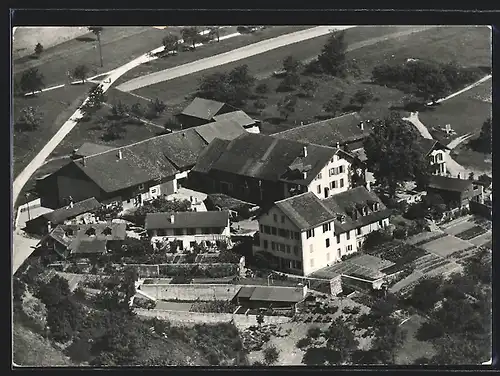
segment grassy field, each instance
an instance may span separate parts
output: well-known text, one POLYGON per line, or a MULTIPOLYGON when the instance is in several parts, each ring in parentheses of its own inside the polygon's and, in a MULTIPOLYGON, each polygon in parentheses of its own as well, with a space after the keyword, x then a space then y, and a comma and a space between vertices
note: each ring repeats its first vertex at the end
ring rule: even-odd
POLYGON ((58 130, 64 124, 82 103, 88 92, 90 85, 86 84, 84 85, 67 85, 62 88, 40 93, 35 96, 16 98, 13 99, 13 118, 14 122, 17 120, 23 108, 30 106, 34 107, 38 107, 43 114, 43 120, 37 130, 33 131, 13 132, 13 174, 15 178, 28 164, 58 130))
MULTIPOLYGON (((183 101, 185 95, 195 92, 202 77, 217 72, 227 72, 240 65, 247 64, 252 74, 258 78, 263 78, 267 77, 275 70, 280 68, 284 59, 289 55, 293 55, 296 59, 303 60, 308 60, 318 55, 327 40, 330 36, 326 35, 272 50, 268 52, 240 60, 218 67, 209 69, 186 76, 163 82, 136 90, 134 93, 149 98, 153 98, 158 97, 167 103, 172 103, 176 104, 183 101)), ((400 27, 362 27, 358 28, 347 29, 345 32, 346 41, 351 44, 359 42, 365 42, 370 39, 378 40, 381 36, 403 31, 408 28, 400 27)))
POLYGON ((349 98, 357 90, 370 87, 374 94, 374 100, 364 106, 360 111, 366 118, 377 118, 385 115, 391 107, 398 108, 402 103, 404 93, 368 83, 373 67, 393 59, 392 55, 403 61, 410 57, 433 58, 443 62, 456 59, 459 63, 467 65, 488 65, 490 60, 489 28, 464 28, 452 27, 424 29, 416 28, 418 32, 409 34, 408 27, 360 27, 346 30, 346 40, 349 45, 348 57, 355 59, 364 73, 359 79, 344 81, 329 77, 317 77, 311 79, 320 85, 314 98, 299 98, 295 111, 286 121, 278 117, 277 103, 285 94, 275 92, 280 80, 269 76, 272 72, 280 67, 284 58, 290 54, 301 60, 309 60, 318 54, 329 36, 324 36, 287 46, 232 63, 136 90, 132 93, 148 99, 158 97, 173 108, 181 108, 188 103, 187 97, 195 92, 202 77, 215 72, 228 71, 239 65, 247 64, 254 75, 259 79, 257 83, 266 83, 270 89, 265 99, 267 106, 262 112, 253 108, 253 101, 249 101, 244 109, 264 122, 263 132, 270 133, 287 129, 303 122, 308 123, 326 116, 322 108, 324 103, 338 90, 343 90, 346 94, 344 106, 346 112, 353 111, 348 105, 349 98), (469 42, 476 41, 466 47, 461 47, 461 38, 469 42), (462 53, 457 60, 456 48, 461 51, 465 49, 468 54, 462 53))
POLYGON ((463 66, 491 66, 491 30, 486 27, 475 27, 449 26, 434 28, 415 34, 392 38, 374 45, 352 52, 350 56, 356 60, 362 70, 370 74, 374 66, 388 62, 401 63, 410 58, 416 58, 424 60, 432 60, 444 63, 454 61, 463 66))
POLYGON ((14 77, 19 77, 22 72, 31 67, 36 67, 45 76, 45 85, 50 86, 66 82, 68 70, 72 71, 77 65, 83 64, 89 67, 91 76, 114 69, 139 56, 161 45, 162 38, 167 32, 147 26, 137 27, 105 27, 101 35, 101 39, 104 67, 100 68, 99 54, 95 37, 91 32, 79 38, 68 41, 45 50, 39 59, 34 59, 27 57, 14 61, 14 77))
MULTIPOLYGON (((198 48, 196 50, 187 52, 181 52, 176 56, 171 56, 158 59, 134 68, 118 79, 115 83, 116 86, 131 79, 170 68, 204 58, 222 53, 267 39, 294 32, 307 29, 314 26, 273 26, 256 32, 251 34, 243 34, 239 36, 218 42, 213 42, 198 48)), ((236 32, 236 28, 229 28, 221 29, 220 36, 231 34, 236 32)))
POLYGON ((489 80, 480 85, 457 96, 419 113, 419 117, 422 123, 426 125, 435 138, 447 144, 454 138, 471 132, 475 134, 479 134, 482 125, 487 118, 491 116, 492 107, 491 98, 492 82, 489 80), (448 137, 443 132, 433 131, 433 127, 440 128, 444 126, 449 123, 454 131, 458 132, 455 136, 448 137))
POLYGON ((71 153, 74 149, 79 147, 85 142, 90 142, 110 146, 121 146, 144 140, 155 136, 162 132, 161 128, 152 125, 141 123, 131 123, 125 124, 125 132, 122 138, 116 140, 108 141, 103 140, 102 137, 105 133, 105 128, 97 120, 98 116, 106 117, 110 115, 110 108, 103 106, 91 120, 87 122, 80 122, 63 140, 56 148, 53 152, 51 156, 56 157, 67 155, 71 153))
POLYGON ((467 144, 463 144, 454 149, 453 154, 453 159, 458 163, 467 168, 490 175, 492 174, 492 159, 491 155, 486 154, 472 150, 470 148, 467 144))

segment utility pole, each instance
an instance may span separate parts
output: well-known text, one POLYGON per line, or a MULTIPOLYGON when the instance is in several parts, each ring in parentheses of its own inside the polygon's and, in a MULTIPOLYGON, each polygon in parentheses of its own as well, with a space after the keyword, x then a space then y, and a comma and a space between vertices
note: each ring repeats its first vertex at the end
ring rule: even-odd
POLYGON ((29 193, 25 193, 26 203, 28 215, 28 221, 31 220, 30 216, 29 203, 28 201, 29 193))

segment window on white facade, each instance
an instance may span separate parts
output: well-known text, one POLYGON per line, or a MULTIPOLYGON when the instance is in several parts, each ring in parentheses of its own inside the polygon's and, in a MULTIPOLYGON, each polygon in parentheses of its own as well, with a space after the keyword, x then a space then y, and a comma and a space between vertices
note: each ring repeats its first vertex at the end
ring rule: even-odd
POLYGON ((328 237, 325 241, 326 245, 326 248, 330 247, 330 240, 328 237))
POLYGON ((291 246, 290 245, 286 245, 286 251, 289 255, 291 252, 291 246))
POLYGON ((331 181, 330 184, 330 188, 333 189, 337 188, 337 181, 335 180, 333 181, 331 181))
POLYGON ((336 238, 337 245, 338 244, 340 243, 340 235, 337 235, 336 238))
POLYGON ((310 237, 314 237, 314 229, 309 229, 308 231, 307 229, 306 235, 307 239, 312 238, 310 237))
POLYGON ((320 194, 321 194, 321 185, 318 185, 317 188, 317 193, 320 194))
POLYGON ((280 243, 279 244, 279 249, 281 252, 285 252, 285 245, 280 243))
POLYGON ((274 222, 277 222, 278 221, 277 217, 278 219, 277 214, 274 214, 273 216, 274 222))
POLYGON ((347 251, 352 251, 352 245, 348 245, 347 247, 347 251))
POLYGON ((276 235, 277 233, 277 228, 272 226, 271 229, 271 231, 272 235, 276 235))
POLYGON ((383 227, 383 220, 381 220, 378 222, 379 226, 379 227, 383 227))
POLYGON ((309 248, 310 253, 312 253, 314 251, 313 246, 313 244, 311 244, 310 243, 309 248))
POLYGON ((283 214, 281 217, 281 223, 285 223, 285 217, 283 214))
POLYGON ((156 194, 157 193, 157 189, 155 188, 151 190, 151 194, 156 194))
POLYGON ((268 241, 267 240, 263 240, 263 248, 266 249, 268 248, 268 241))
POLYGON ((298 255, 299 253, 298 246, 294 246, 294 247, 293 251, 295 255, 298 255))
POLYGON ((344 180, 342 177, 339 182, 340 184, 340 188, 343 188, 344 186, 344 180))
POLYGON ((316 180, 320 180, 322 177, 322 173, 321 172, 317 175, 316 180))
POLYGON ((264 233, 264 227, 265 226, 261 225, 258 227, 260 228, 260 232, 263 233, 264 233))
POLYGON ((264 232, 265 234, 269 234, 271 233, 270 226, 264 225, 264 232))
POLYGON ((357 235, 361 235, 362 233, 362 229, 361 228, 357 228, 356 231, 357 231, 357 235))
POLYGON ((341 252, 342 254, 341 249, 342 248, 338 248, 337 252, 338 256, 338 258, 341 258, 341 252))
POLYGON ((346 166, 342 165, 337 169, 339 169, 339 173, 344 173, 345 171, 345 167, 346 166))
POLYGON ((271 242, 271 249, 274 250, 275 250, 276 246, 275 242, 271 242))
POLYGON ((327 224, 323 224, 323 233, 325 233, 330 230, 331 230, 331 226, 330 223, 325 223, 327 224))
POLYGON ((295 240, 300 240, 300 233, 298 232, 294 232, 295 236, 295 240))
POLYGON ((442 161, 443 159, 443 157, 441 153, 440 153, 436 155, 436 160, 438 161, 442 161))
POLYGON ((310 267, 314 267, 314 259, 310 259, 310 267))
POLYGON ((346 234, 346 240, 350 240, 350 231, 347 231, 346 234))

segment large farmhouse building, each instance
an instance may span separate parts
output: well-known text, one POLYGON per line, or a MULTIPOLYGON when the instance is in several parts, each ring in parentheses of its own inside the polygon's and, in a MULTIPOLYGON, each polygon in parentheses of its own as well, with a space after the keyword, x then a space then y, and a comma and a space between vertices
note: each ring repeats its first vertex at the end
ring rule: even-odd
POLYGON ((210 142, 216 137, 229 140, 247 132, 241 126, 233 122, 214 122, 205 125, 151 138, 143 141, 75 159, 55 172, 37 181, 36 189, 41 199, 42 207, 57 208, 62 207, 70 196, 77 202, 92 197, 104 204, 121 201, 125 209, 140 205, 144 202, 163 195, 168 195, 177 192, 179 182, 186 178, 188 172, 195 164, 198 157, 210 142))
POLYGON ((364 164, 355 157, 341 149, 281 139, 260 134, 245 133, 232 140, 214 139, 204 151, 189 174, 188 184, 196 189, 209 193, 220 192, 251 203, 260 204, 272 202, 305 192, 311 192, 323 199, 365 183, 364 174, 364 164))
POLYGON ((322 268, 339 261, 344 256, 358 251, 362 246, 365 236, 371 232, 386 227, 389 223, 389 218, 391 213, 374 193, 363 187, 358 187, 332 196, 327 199, 321 200, 311 192, 308 192, 279 201, 258 217, 260 231, 259 236, 260 244, 254 247, 254 252, 262 252, 269 257, 269 261, 277 270, 306 276, 322 268))

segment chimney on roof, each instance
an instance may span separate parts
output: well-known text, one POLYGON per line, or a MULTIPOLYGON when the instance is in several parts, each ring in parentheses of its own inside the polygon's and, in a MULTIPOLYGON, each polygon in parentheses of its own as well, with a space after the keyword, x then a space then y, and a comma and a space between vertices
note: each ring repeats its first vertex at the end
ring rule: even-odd
POLYGON ((336 148, 339 149, 340 148, 340 144, 338 141, 336 144, 336 148))
POLYGON ((175 215, 173 214, 171 214, 170 218, 170 222, 173 224, 175 220, 175 215))
POLYGON ((303 146, 303 157, 307 157, 307 147, 305 146, 303 146))
POLYGON ((359 125, 359 127, 363 132, 364 128, 364 123, 362 120, 359 125))
POLYGON ((123 158, 122 151, 120 148, 118 151, 117 158, 118 156, 118 160, 121 160, 123 158))
POLYGON ((302 127, 304 125, 303 121, 301 121, 300 124, 302 127))
POLYGON ((303 171, 303 178, 306 179, 307 177, 307 172, 305 171, 303 171))

